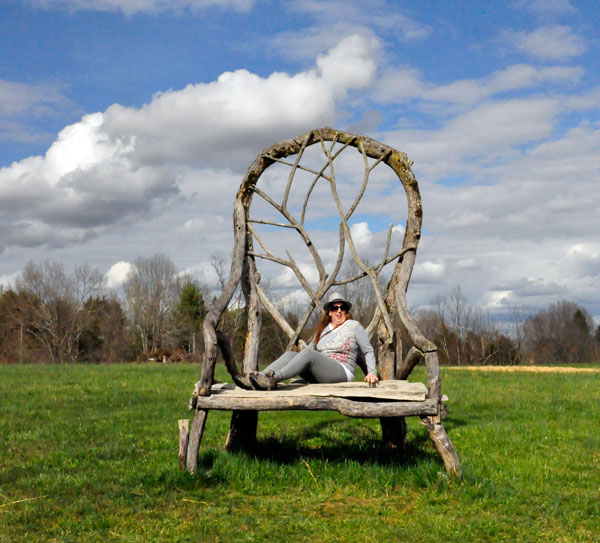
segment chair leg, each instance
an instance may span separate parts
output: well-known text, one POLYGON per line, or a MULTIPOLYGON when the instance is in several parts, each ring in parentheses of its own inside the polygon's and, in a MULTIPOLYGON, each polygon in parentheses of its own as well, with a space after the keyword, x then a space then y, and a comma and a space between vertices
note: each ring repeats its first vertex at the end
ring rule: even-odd
POLYGON ((258 411, 246 411, 234 410, 232 414, 229 432, 226 441, 224 448, 227 451, 248 450, 253 448, 256 443, 256 439, 258 419, 258 411))
POLYGON ((395 447, 404 452, 405 447, 407 428, 405 417, 382 417, 380 420, 382 431, 382 441, 395 447))
POLYGON ((462 468, 458 456, 454 447, 441 423, 439 417, 430 416, 428 417, 422 417, 421 422, 425 425, 436 448, 442 457, 446 469, 449 474, 455 476, 459 479, 462 479, 462 468))
POLYGON ((201 441, 205 426, 208 410, 200 409, 196 411, 190 432, 187 450, 186 467, 187 471, 192 474, 197 470, 198 462, 198 454, 201 441))

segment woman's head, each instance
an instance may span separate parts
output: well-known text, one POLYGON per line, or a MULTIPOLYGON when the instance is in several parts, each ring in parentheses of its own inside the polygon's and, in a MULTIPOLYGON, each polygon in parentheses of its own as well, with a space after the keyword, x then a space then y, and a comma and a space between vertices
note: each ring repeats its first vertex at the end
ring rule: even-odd
POLYGON ((322 332, 327 325, 331 323, 334 328, 342 324, 347 320, 352 319, 352 315, 350 311, 352 304, 346 300, 338 293, 334 293, 330 295, 328 302, 324 306, 324 313, 315 334, 315 346, 318 342, 322 332))
POLYGON ((334 292, 330 296, 326 304, 324 304, 324 311, 328 313, 333 306, 341 306, 342 310, 349 312, 352 306, 352 303, 344 299, 344 298, 340 293, 334 292))
POLYGON ((349 311, 348 305, 347 305, 342 302, 336 302, 329 305, 329 307, 327 311, 329 320, 335 328, 336 327, 342 324, 348 319, 349 311))

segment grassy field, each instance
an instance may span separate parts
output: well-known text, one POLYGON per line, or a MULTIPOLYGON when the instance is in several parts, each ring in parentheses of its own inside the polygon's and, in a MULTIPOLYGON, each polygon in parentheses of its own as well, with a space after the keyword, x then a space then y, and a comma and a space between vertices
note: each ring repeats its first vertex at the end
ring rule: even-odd
POLYGON ((462 461, 465 475, 463 482, 449 481, 423 427, 409 418, 409 449, 404 457, 379 444, 379 421, 350 419, 334 413, 261 413, 259 420, 259 446, 254 454, 226 454, 221 450, 229 424, 229 414, 210 412, 202 446, 199 472, 193 477, 179 471, 177 464, 177 419, 190 417, 185 405, 200 370, 197 365, 156 365, 56 366, 0 366, 0 542, 116 542, 345 541, 494 542, 598 542, 600 538, 600 373, 505 373, 442 369, 443 389, 451 401, 446 427, 462 461))

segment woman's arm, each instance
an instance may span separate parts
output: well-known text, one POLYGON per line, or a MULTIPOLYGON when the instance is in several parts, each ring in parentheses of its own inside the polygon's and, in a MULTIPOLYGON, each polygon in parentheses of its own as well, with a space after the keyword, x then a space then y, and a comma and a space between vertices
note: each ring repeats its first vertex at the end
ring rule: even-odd
POLYGON ((358 325, 355 329, 355 337, 358 345, 365 358, 368 372, 364 380, 370 383, 374 383, 378 381, 376 366, 376 362, 373 348, 371 344, 367 333, 363 326, 359 322, 358 325))

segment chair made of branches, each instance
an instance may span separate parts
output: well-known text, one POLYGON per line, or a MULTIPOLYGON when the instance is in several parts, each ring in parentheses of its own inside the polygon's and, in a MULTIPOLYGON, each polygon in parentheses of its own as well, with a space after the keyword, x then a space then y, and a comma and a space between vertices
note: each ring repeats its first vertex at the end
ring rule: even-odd
MULTIPOLYGON (((272 145, 260 153, 248 169, 234 202, 234 245, 230 276, 214 306, 204 320, 203 329, 205 348, 201 378, 196 384, 189 406, 195 413, 191 429, 188 422, 180 421, 180 463, 191 472, 196 470, 200 443, 209 409, 232 410, 232 417, 225 449, 243 448, 255 443, 259 411, 284 409, 335 410, 352 417, 378 417, 381 422, 383 438, 398 445, 403 445, 406 429, 404 416, 418 416, 428 430, 448 472, 461 478, 460 461, 442 425, 443 403, 437 347, 421 334, 407 311, 406 294, 421 234, 422 205, 417 181, 411 169, 411 162, 405 154, 375 140, 323 127, 272 145), (288 338, 287 350, 305 347, 303 335, 314 312, 323 310, 323 300, 328 292, 366 278, 370 281, 376 302, 374 314, 366 329, 375 346, 381 381, 374 391, 365 383, 341 383, 333 385, 284 385, 273 391, 244 391, 230 384, 214 386, 213 377, 219 348, 230 375, 239 374, 230 338, 218 328, 222 316, 229 306, 240 284, 245 303, 246 334, 241 360, 243 373, 258 370, 263 310, 268 313, 288 338), (383 255, 375 265, 360 256, 350 223, 373 177, 380 181, 390 170, 373 173, 382 164, 391 168, 401 183, 407 198, 406 224, 401 249, 392 251, 393 228, 389 227, 383 255), (304 290, 308 299, 307 308, 294 327, 284 317, 279 305, 270 298, 262 287, 257 265, 258 260, 268 266, 281 265, 304 290), (424 359, 428 385, 405 381, 416 364, 424 359), (296 237, 282 256, 274 253, 267 242, 282 244, 282 235, 290 233, 296 237), (336 249, 331 249, 331 234, 325 242, 324 232, 332 230, 332 218, 324 216, 327 197, 334 214, 336 249), (341 277, 347 251, 355 261, 357 273, 350 277, 341 277), (340 163, 340 157, 349 154, 362 172, 352 173, 340 163), (307 258, 303 262, 291 255, 290 247, 303 250, 307 258), (251 205, 256 196, 260 202, 252 206, 264 212, 264 217, 251 214, 251 205), (382 285, 383 269, 393 268, 386 285, 382 285), (356 180, 355 195, 348 197, 350 179, 356 180), (278 173, 286 169, 284 176, 269 174, 268 168, 275 165, 278 173), (423 386, 421 395, 407 390, 413 385, 423 386), (403 357, 402 337, 409 344, 403 357), (279 193, 275 197, 268 194, 269 190, 279 193), (318 235, 310 235, 315 225, 318 235)), ((383 203, 370 202, 372 209, 383 203)))

